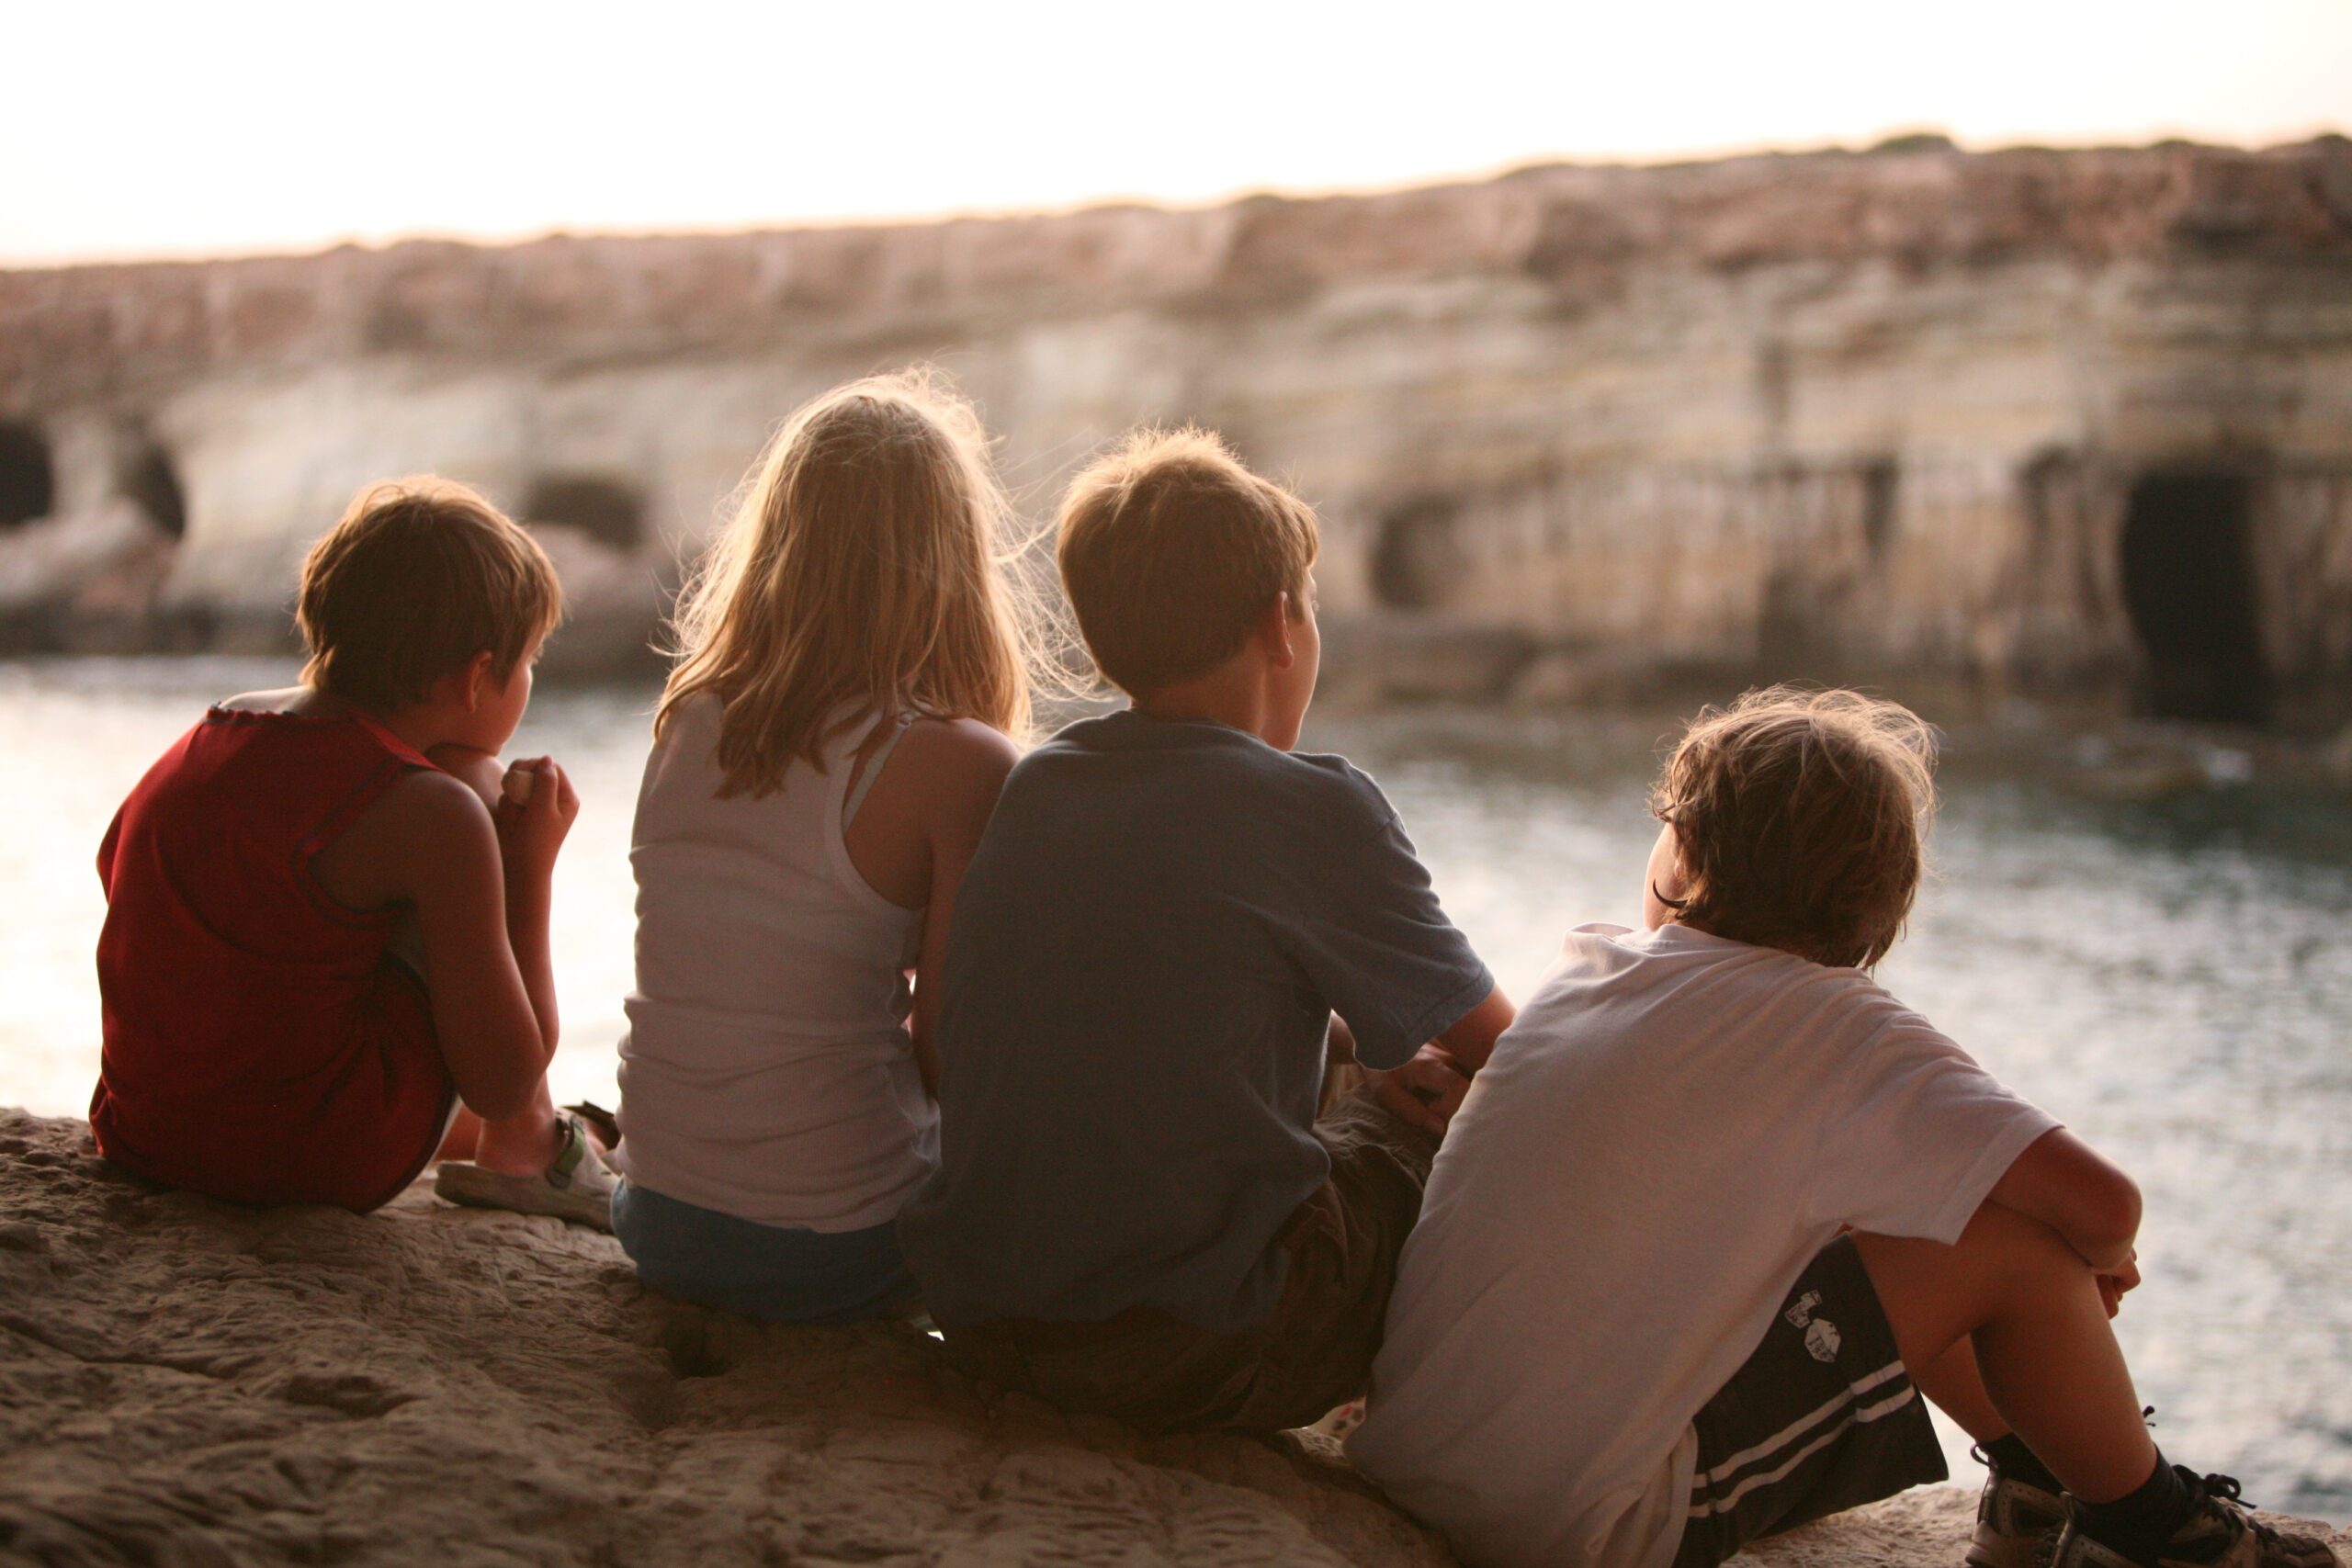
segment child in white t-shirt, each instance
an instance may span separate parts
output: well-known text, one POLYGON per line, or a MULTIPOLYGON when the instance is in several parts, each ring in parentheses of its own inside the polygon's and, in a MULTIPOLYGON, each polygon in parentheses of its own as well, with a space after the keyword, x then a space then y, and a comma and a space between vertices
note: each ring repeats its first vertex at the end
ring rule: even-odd
POLYGON ((1922 1393, 1976 1438, 1990 1466, 1971 1568, 2182 1564, 2312 1568, 2336 1561, 2321 1542, 2275 1535, 2235 1506, 2236 1483, 2170 1466, 2154 1449, 2108 1320, 2132 1286, 2140 1197, 2126 1177, 1870 979, 1912 906, 1932 801, 1932 733, 1907 710, 1852 694, 1777 689, 1702 716, 1684 735, 1652 796, 1663 828, 1645 881, 1645 931, 1583 927, 1476 1079, 1437 1158, 1418 1227, 1405 1248, 1354 1459, 1399 1502, 1448 1533, 1469 1562, 1514 1568, 1712 1568, 1748 1541, 1946 1475, 1922 1393))

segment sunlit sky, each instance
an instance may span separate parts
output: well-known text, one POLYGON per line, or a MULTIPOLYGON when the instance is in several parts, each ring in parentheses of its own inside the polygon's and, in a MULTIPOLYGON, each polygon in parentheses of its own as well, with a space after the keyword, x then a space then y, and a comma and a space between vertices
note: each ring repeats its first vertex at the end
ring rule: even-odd
POLYGON ((916 0, 728 5, 673 0, 628 6, 428 0, 378 6, 49 0, 8 6, 0 107, 0 264, 312 249, 347 240, 685 229, 1064 208, 1114 198, 1195 204, 1253 190, 1315 191, 1409 184, 1553 158, 1647 161, 1767 147, 1863 146, 1894 131, 1937 128, 1968 146, 2138 141, 2171 135, 2257 145, 2352 127, 2352 0, 1982 0, 1966 6, 1832 0, 1516 5, 1437 0, 1408 5, 1246 3, 930 4, 916 0))

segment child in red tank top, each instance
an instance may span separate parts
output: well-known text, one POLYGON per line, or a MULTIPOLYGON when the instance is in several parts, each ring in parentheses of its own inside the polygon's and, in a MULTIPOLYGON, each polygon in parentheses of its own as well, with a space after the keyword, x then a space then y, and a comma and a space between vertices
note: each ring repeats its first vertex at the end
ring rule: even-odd
POLYGON ((119 811, 98 855, 109 908, 97 952, 106 1047, 90 1120, 102 1154, 150 1179, 239 1201, 380 1206, 439 1155, 444 1196, 605 1224, 611 1180, 578 1118, 556 1112, 544 1083, 558 1029, 546 931, 552 865, 579 803, 561 770, 539 758, 503 773, 497 760, 528 703, 531 664, 561 608, 553 568, 526 533, 465 488, 425 479, 374 489, 359 498, 306 559, 297 619, 311 656, 299 687, 237 697, 215 707, 153 765, 119 811), (413 962, 395 953, 395 929, 412 925, 423 951, 413 962))

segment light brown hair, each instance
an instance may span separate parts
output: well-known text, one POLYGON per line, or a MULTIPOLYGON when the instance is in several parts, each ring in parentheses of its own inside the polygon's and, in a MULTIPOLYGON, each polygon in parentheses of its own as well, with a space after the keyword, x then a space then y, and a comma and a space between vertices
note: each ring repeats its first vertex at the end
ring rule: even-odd
POLYGON ((1011 510, 988 457, 988 439, 975 410, 930 372, 920 369, 845 384, 793 412, 755 463, 734 510, 683 592, 674 617, 673 666, 655 720, 658 736, 686 699, 707 691, 725 702, 718 753, 725 795, 775 792, 794 758, 820 767, 823 743, 866 716, 888 711, 978 719, 1021 740, 1028 736, 1033 677, 1049 665, 1034 622, 1016 613, 1021 589, 1010 570, 1011 510))
POLYGON ((1133 696, 1213 669, 1240 649, 1253 623, 1280 592, 1290 593, 1296 614, 1320 543, 1314 513, 1298 496, 1247 469, 1214 434, 1190 429, 1136 431, 1075 477, 1061 506, 1057 556, 1061 575, 1087 648, 1102 675, 1133 696))
POLYGON ((376 485, 356 496, 339 521, 311 548, 302 569, 295 619, 309 655, 301 680, 317 689, 369 710, 393 710, 424 700, 439 679, 488 651, 496 679, 508 681, 528 649, 560 620, 564 603, 557 573, 538 542, 473 490, 457 482, 428 476, 376 485))
POLYGON ((1688 727, 1651 793, 1651 809, 1673 829, 1685 877, 1684 897, 1662 898, 1682 922, 1718 936, 1781 949, 1825 964, 1869 968, 1887 953, 1899 935, 1924 873, 1924 841, 1936 805, 1932 778, 1936 746, 1934 731, 1906 707, 1847 690, 1815 691, 1783 685, 1748 693, 1726 708, 1703 710, 1688 727))

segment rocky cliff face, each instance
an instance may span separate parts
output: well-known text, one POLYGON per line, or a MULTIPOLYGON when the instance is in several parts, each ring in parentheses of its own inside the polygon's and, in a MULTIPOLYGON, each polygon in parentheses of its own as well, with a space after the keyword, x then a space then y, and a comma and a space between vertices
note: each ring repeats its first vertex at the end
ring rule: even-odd
POLYGON ((1643 169, 1541 167, 1481 183, 1365 197, 690 238, 552 239, 503 249, 424 243, 297 258, 0 274, 0 610, 17 641, 169 645, 272 637, 299 550, 365 481, 425 468, 469 479, 560 537, 591 610, 574 655, 641 637, 659 590, 785 411, 835 380, 922 358, 938 359, 985 407, 1009 474, 1042 514, 1069 466, 1136 421, 1208 423, 1315 498, 1328 520, 1324 589, 1334 612, 1375 625, 1475 629, 1456 682, 1501 682, 1544 652, 1583 668, 1819 674, 1915 672, 2138 688, 2160 706, 2247 710, 2352 673, 2352 141, 2335 138, 2256 153, 2195 147, 1965 154, 1938 144, 1643 169))
MULTIPOLYGON (((1111 1421, 1075 1417, 965 1381, 911 1328, 793 1329, 752 1325, 644 1291, 611 1238, 548 1220, 447 1210, 420 1187, 370 1217, 325 1209, 250 1210, 140 1186, 94 1157, 83 1125, 0 1111, 0 1560, 67 1565, 481 1562, 773 1563, 1361 1564, 1367 1568, 1448 1568, 1443 1541, 1392 1508, 1320 1438, 1144 1438, 1111 1421)), ((1939 1487, 1764 1542, 1740 1561, 1763 1568, 1936 1568, 1959 1561, 1971 1526, 1972 1494, 1939 1487)))

